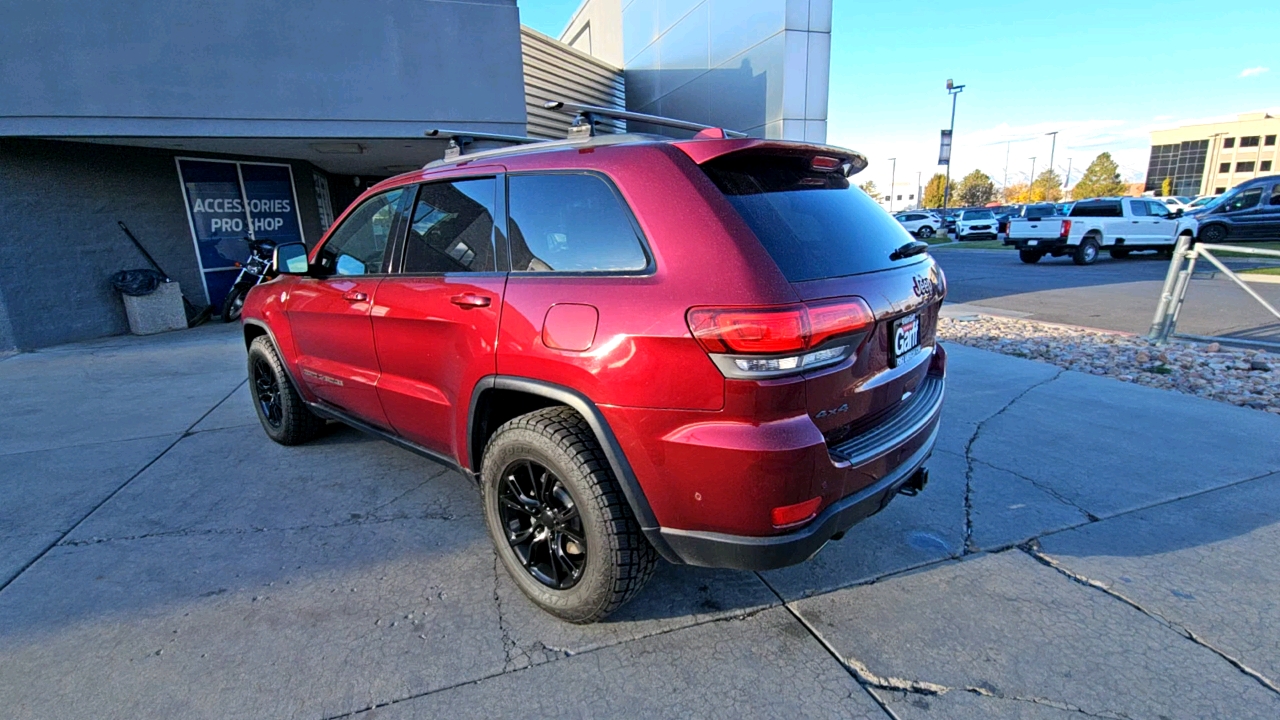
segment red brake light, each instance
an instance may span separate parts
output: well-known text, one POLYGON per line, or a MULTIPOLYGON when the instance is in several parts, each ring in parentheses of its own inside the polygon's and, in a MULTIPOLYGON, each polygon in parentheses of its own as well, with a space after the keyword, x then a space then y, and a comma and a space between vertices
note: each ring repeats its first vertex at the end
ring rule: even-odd
POLYGON ((831 171, 841 167, 841 159, 828 156, 814 156, 811 162, 812 169, 822 171, 831 171))
POLYGON ((844 298, 789 306, 756 308, 692 308, 688 314, 688 323, 693 334, 709 352, 740 354, 782 354, 815 348, 835 337, 864 331, 874 324, 874 315, 866 302, 859 298, 844 298))
POLYGON ((822 499, 821 497, 816 497, 801 503, 774 508, 771 512, 771 520, 774 527, 779 528, 789 527, 806 522, 814 517, 822 499))
POLYGON ((1072 221, 1068 220, 1063 220, 1061 226, 1060 237, 1065 238, 1069 236, 1072 221))

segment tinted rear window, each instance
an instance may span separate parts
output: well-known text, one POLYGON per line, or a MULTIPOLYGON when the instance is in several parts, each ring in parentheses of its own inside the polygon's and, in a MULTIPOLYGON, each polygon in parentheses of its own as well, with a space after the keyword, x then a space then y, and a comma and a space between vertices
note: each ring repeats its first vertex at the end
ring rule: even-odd
POLYGON ((895 261, 889 257, 897 248, 914 240, 890 214, 838 172, 812 172, 807 157, 736 155, 714 160, 701 166, 746 222, 790 283, 871 272, 923 261, 923 254, 895 261))
POLYGON ((1031 218, 1037 218, 1050 217, 1057 214, 1055 205, 1037 205, 1025 207, 1024 217, 1031 218))
POLYGON ((1082 202, 1076 204, 1070 212, 1070 217, 1123 217, 1122 205, 1118 202, 1082 202))

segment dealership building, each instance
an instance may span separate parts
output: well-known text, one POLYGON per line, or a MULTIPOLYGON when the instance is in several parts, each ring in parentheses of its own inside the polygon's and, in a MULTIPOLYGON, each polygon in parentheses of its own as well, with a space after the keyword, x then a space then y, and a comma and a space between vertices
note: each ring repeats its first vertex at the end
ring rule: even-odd
POLYGON ((1277 144, 1277 137, 1280 133, 1280 119, 1263 112, 1239 114, 1234 120, 1190 125, 1153 132, 1151 153, 1144 188, 1146 192, 1161 193, 1166 178, 1170 181, 1171 195, 1184 196, 1217 195, 1247 180, 1280 171, 1280 148, 1277 144))
MULTIPOLYGON (((757 136, 825 140, 831 0, 585 0, 558 40, 521 26, 516 0, 388 0, 378 3, 328 3, 280 16, 280 4, 257 1, 176 4, 151 0, 102 4, 84 0, 2 1, 6 20, 0 32, 0 353, 128 332, 123 304, 108 278, 120 270, 147 267, 147 262, 121 227, 127 228, 196 306, 218 305, 247 253, 245 236, 315 244, 337 216, 371 183, 442 157, 451 137, 466 137, 474 147, 493 146, 512 136, 562 138, 572 118, 541 107, 552 99, 630 109, 727 127, 757 136)), ((633 122, 631 131, 660 131, 633 122)))

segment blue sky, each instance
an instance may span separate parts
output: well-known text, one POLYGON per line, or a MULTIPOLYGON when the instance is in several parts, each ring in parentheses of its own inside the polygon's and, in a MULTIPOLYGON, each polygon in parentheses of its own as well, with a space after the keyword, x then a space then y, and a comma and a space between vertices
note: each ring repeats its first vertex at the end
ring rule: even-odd
MULTIPOLYGON (((896 179, 914 181, 916 171, 926 178, 936 170, 938 131, 949 122, 950 104, 944 85, 948 77, 967 86, 958 101, 953 176, 979 167, 1000 183, 1004 180, 1007 140, 1009 182, 1024 180, 1035 155, 1037 172, 1048 166, 1051 130, 1059 131, 1054 163, 1062 175, 1071 157, 1073 179, 1102 150, 1113 152, 1127 175, 1138 180, 1145 172, 1151 129, 1263 110, 1280 114, 1280 6, 1272 3, 1134 2, 1130 0, 1058 2, 1033 5, 1003 0, 954 3, 870 2, 834 0, 828 142, 864 151, 873 162, 865 173, 883 188, 889 182, 891 157, 898 157, 896 179)), ((522 22, 556 37, 580 0, 520 0, 522 22)))

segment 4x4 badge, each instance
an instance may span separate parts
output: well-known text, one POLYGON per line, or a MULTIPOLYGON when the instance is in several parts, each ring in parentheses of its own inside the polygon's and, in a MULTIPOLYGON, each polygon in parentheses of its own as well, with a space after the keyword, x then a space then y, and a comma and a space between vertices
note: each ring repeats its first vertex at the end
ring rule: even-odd
POLYGON ((816 414, 815 418, 820 419, 842 413, 846 412, 850 409, 847 403, 835 408, 827 410, 823 410, 816 414))

